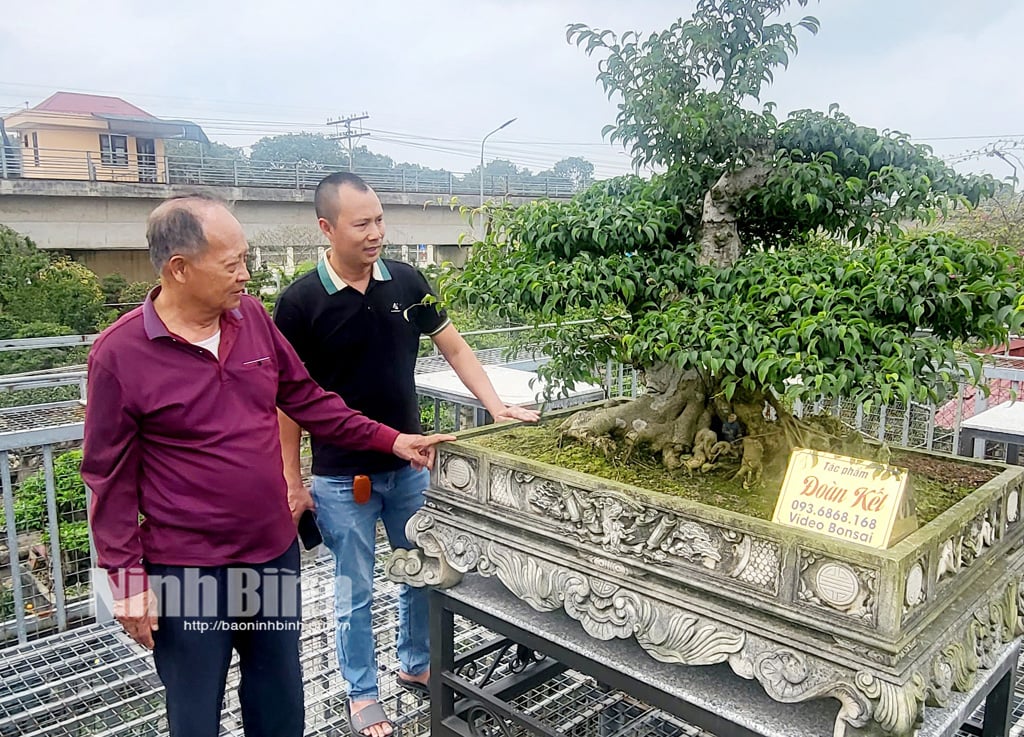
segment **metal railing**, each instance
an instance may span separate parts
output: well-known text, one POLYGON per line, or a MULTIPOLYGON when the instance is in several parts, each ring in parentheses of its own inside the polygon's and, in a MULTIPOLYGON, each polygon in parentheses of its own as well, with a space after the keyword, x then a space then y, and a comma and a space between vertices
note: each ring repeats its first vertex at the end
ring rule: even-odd
MULTIPOLYGON (((0 646, 27 642, 31 636, 63 630, 97 617, 89 577, 95 570, 95 556, 89 531, 85 527, 88 492, 78 473, 74 453, 80 450, 83 434, 86 375, 85 366, 69 366, 0 377, 0 393, 79 386, 80 398, 76 400, 0 408, 0 482, 3 502, 0 529, 0 646)), ((19 351, 74 347, 93 343, 97 335, 2 340, 0 351, 19 351)), ((464 334, 471 343, 482 340, 476 351, 484 364, 506 363, 504 348, 486 347, 495 336, 533 329, 522 325, 494 330, 468 331, 464 334)), ((421 359, 420 371, 437 370, 439 357, 428 355, 421 359)), ((543 351, 524 349, 530 361, 544 361, 543 351)), ((438 406, 436 417, 463 415, 462 407, 455 406, 451 415, 438 406)))
MULTIPOLYGON (((537 340, 516 350, 514 354, 508 349, 509 338, 515 334, 556 327, 554 323, 535 326, 513 325, 503 327, 465 331, 461 332, 483 365, 502 365, 525 366, 531 370, 537 365, 547 361, 545 345, 537 340)), ((87 381, 85 365, 71 365, 58 368, 44 369, 0 376, 0 396, 14 392, 77 386, 79 390, 79 400, 84 403, 86 399, 87 381)), ((12 339, 0 341, 0 352, 69 347, 92 344, 98 335, 73 335, 44 338, 12 339)), ((636 396, 639 379, 635 369, 610 362, 600 374, 607 396, 636 396)), ((449 366, 428 336, 421 336, 421 343, 430 344, 430 354, 419 358, 416 367, 416 373, 444 370, 449 366)), ((562 326, 569 326, 594 323, 593 319, 565 321, 562 326)))
POLYGON ((84 367, 74 367, 73 369, 57 371, 48 370, 5 376, 0 377, 0 394, 10 392, 22 391, 34 389, 47 389, 68 386, 78 386, 80 391, 80 399, 84 401, 86 397, 86 372, 84 367))
MULTIPOLYGON (((117 160, 99 152, 41 148, 0 147, 0 179, 76 180, 128 183, 211 186, 286 188, 300 191, 312 189, 330 172, 344 170, 343 166, 307 161, 282 162, 253 160, 246 158, 217 158, 177 155, 147 156, 129 152, 117 160)), ((440 195, 479 195, 480 185, 479 175, 442 171, 357 166, 353 170, 377 191, 440 195)), ((486 197, 571 197, 577 190, 571 179, 558 177, 508 176, 485 176, 483 184, 486 197)))
POLYGON ((86 519, 88 493, 78 471, 78 454, 82 438, 82 404, 78 401, 33 407, 0 409, 0 481, 3 503, 3 523, 0 538, 0 647, 14 641, 23 643, 32 635, 64 630, 93 617, 90 576, 95 564, 86 519), (33 424, 46 424, 46 418, 60 424, 32 428, 33 424))
MULTIPOLYGON (((85 521, 88 493, 78 474, 75 453, 80 447, 83 434, 84 401, 75 400, 38 405, 0 408, 0 485, 2 489, 2 525, 0 529, 0 647, 15 641, 24 643, 33 634, 63 630, 94 617, 89 574, 94 568, 95 557, 85 521)), ((863 406, 847 401, 806 403, 793 409, 799 412, 832 412, 861 432, 884 441, 908 447, 957 453, 961 422, 972 410, 975 414, 1001 398, 977 391, 971 396, 963 387, 955 399, 941 406, 916 404, 880 406, 865 413, 863 406)), ((546 358, 541 344, 511 356, 507 348, 490 346, 493 339, 536 328, 527 325, 487 330, 469 331, 465 334, 484 364, 542 363, 546 358)), ((41 388, 60 382, 84 386, 85 368, 77 367, 0 379, 0 389, 41 388)), ((422 406, 433 408, 432 423, 436 430, 453 430, 477 414, 473 404, 438 401, 436 396, 420 395, 422 406)), ((1024 359, 1001 358, 985 367, 985 383, 998 386, 1000 392, 1024 393, 1024 359)), ((611 362, 598 371, 606 396, 635 396, 643 391, 640 378, 632 368, 611 362)), ((3 341, 0 349, 19 350, 64 347, 91 343, 92 335, 3 341)), ((447 369, 441 356, 423 355, 417 365, 421 373, 447 369)))

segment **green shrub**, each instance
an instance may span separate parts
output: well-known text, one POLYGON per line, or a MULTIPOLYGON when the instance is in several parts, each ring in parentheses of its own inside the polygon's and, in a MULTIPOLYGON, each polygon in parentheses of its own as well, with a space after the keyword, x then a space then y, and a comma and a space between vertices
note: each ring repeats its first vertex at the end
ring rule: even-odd
POLYGON ((155 279, 154 281, 141 281, 129 283, 121 292, 122 313, 131 309, 145 301, 148 294, 158 283, 155 279))
POLYGON ((123 291, 129 284, 125 276, 119 273, 114 273, 104 276, 100 281, 100 286, 103 293, 105 303, 110 304, 116 304, 121 303, 123 291))
POLYGON ((0 622, 6 621, 13 618, 15 610, 14 593, 11 587, 4 585, 0 585, 0 622))
MULTIPOLYGON (((53 467, 60 543, 62 550, 67 552, 72 560, 89 557, 89 545, 86 515, 86 499, 85 486, 80 474, 82 450, 73 450, 56 456, 53 467)), ((44 543, 49 544, 49 529, 47 516, 45 472, 40 469, 20 483, 14 496, 15 526, 19 532, 40 531, 44 543)))

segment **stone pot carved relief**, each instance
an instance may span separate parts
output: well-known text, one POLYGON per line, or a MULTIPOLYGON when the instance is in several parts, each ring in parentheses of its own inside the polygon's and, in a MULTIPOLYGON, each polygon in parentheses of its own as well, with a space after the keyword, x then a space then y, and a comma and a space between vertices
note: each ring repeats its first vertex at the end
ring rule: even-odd
POLYGON ((800 550, 800 572, 798 596, 800 600, 824 609, 838 611, 851 617, 870 623, 875 621, 877 577, 876 571, 833 560, 809 551, 800 550))
POLYGON ((759 589, 773 596, 777 594, 780 576, 781 554, 777 543, 725 528, 677 515, 640 503, 617 491, 602 489, 588 491, 514 470, 495 466, 491 470, 491 500, 501 505, 531 514, 546 525, 553 525, 559 532, 580 543, 598 546, 604 552, 621 559, 633 559, 654 564, 699 567, 759 589))
POLYGON ((953 577, 983 557, 988 549, 994 545, 998 537, 997 532, 1000 528, 998 509, 989 509, 973 518, 959 533, 946 539, 939 548, 936 582, 941 583, 953 577))
POLYGON ((439 472, 438 477, 441 487, 457 493, 475 493, 478 485, 478 468, 479 464, 476 459, 454 454, 441 454, 438 459, 439 472))
MULTIPOLYGON (((419 549, 395 552, 386 571, 394 580, 415 585, 454 585, 468 571, 496 577, 515 595, 540 611, 562 610, 581 623, 586 632, 599 640, 634 637, 640 646, 658 661, 690 665, 703 665, 726 662, 739 676, 756 680, 774 700, 789 703, 831 697, 841 702, 834 735, 905 737, 922 722, 925 705, 943 706, 954 692, 970 691, 980 670, 994 666, 1003 645, 1024 632, 1024 591, 1020 574, 990 598, 978 603, 962 625, 949 629, 902 682, 894 682, 868 669, 855 669, 796 650, 769 639, 659 601, 608 580, 569 569, 498 543, 447 527, 426 508, 411 519, 406 532, 419 549)), ((850 567, 845 576, 827 567, 835 562, 810 554, 801 557, 802 570, 815 581, 815 596, 822 604, 868 612, 875 571, 850 567), (821 599, 828 587, 832 602, 821 599)))

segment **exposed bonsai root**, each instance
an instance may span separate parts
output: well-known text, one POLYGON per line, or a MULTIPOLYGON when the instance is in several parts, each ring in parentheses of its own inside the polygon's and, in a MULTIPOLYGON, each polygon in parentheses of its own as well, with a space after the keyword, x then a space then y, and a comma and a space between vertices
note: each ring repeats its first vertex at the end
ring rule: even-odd
POLYGON ((743 489, 749 489, 760 481, 763 471, 764 445, 759 438, 747 437, 743 439, 743 454, 740 468, 733 477, 733 481, 742 479, 743 489))
POLYGON ((562 439, 571 439, 589 445, 611 459, 627 463, 641 447, 657 455, 668 470, 707 473, 725 466, 736 480, 748 489, 759 484, 766 473, 773 475, 782 469, 791 449, 799 446, 831 451, 835 437, 827 429, 793 417, 772 395, 740 391, 728 402, 717 385, 694 372, 682 373, 666 365, 655 368, 647 373, 648 392, 638 399, 621 403, 607 403, 599 409, 577 412, 559 427, 562 439))
POLYGON ((778 425, 785 439, 787 449, 799 447, 830 451, 836 438, 811 424, 788 414, 779 417, 778 425))
POLYGON ((693 446, 692 457, 685 461, 683 465, 691 474, 695 470, 700 470, 704 471, 704 467, 712 464, 716 456, 714 449, 718 442, 718 438, 715 432, 707 428, 703 428, 697 431, 693 446))
POLYGON ((679 468, 679 455, 691 446, 704 412, 705 393, 699 377, 694 373, 685 374, 665 364, 647 372, 648 392, 638 399, 625 403, 577 413, 564 422, 560 429, 563 438, 570 438, 596 448, 609 457, 621 453, 628 458, 638 446, 646 446, 661 454, 664 464, 670 468, 679 468))
POLYGON ((719 441, 713 446, 709 455, 709 462, 714 462, 720 457, 734 457, 736 456, 734 443, 726 441, 719 441))

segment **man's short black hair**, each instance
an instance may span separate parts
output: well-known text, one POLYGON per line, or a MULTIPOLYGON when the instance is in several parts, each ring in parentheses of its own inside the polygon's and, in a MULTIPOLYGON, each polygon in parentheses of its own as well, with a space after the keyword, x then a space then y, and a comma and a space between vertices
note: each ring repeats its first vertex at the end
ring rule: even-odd
POLYGON ((361 192, 371 191, 369 185, 359 176, 350 172, 335 172, 324 178, 317 186, 314 198, 315 211, 318 219, 322 218, 333 225, 336 221, 339 213, 339 204, 337 194, 338 189, 343 186, 350 186, 361 192))

